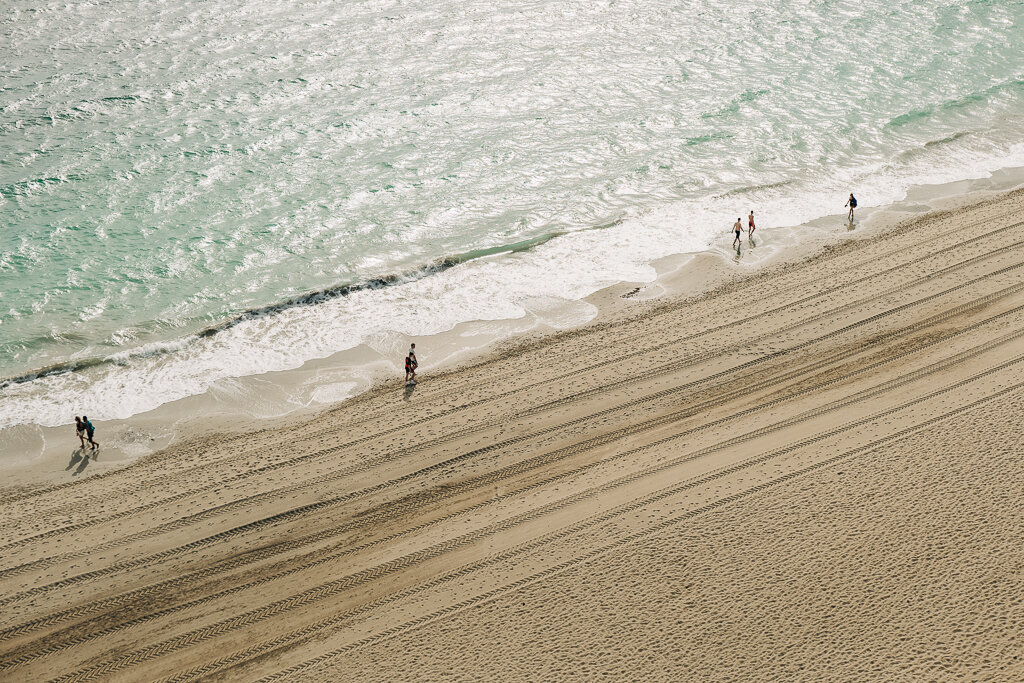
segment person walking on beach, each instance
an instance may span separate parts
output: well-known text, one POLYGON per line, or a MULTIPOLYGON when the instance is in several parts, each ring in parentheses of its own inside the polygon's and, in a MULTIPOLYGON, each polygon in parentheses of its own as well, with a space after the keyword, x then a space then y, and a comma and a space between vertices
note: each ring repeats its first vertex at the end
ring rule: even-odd
POLYGON ((411 358, 414 370, 418 365, 418 361, 415 354, 415 343, 411 343, 411 344, 408 356, 411 358))
POLYGON ((95 451, 99 448, 99 444, 94 439, 95 427, 84 414, 82 417, 82 421, 86 429, 87 434, 87 438, 92 447, 91 450, 95 451))
POLYGON ((86 435, 86 425, 79 416, 75 416, 76 429, 76 433, 81 443, 81 448, 84 449, 85 447, 86 435))
POLYGON ((415 375, 415 370, 416 364, 414 360, 414 355, 411 351, 410 354, 406 357, 405 361, 406 383, 405 381, 406 386, 411 386, 416 384, 415 375))
POLYGON ((741 236, 742 226, 740 218, 737 218, 733 226, 735 234, 735 238, 733 244, 734 247, 742 243, 741 236))
POLYGON ((844 207, 849 206, 848 220, 852 223, 854 219, 854 210, 857 206, 857 200, 852 192, 847 202, 844 207))
POLYGON ((751 238, 756 228, 754 218, 754 212, 755 211, 751 210, 748 217, 748 238, 751 238))

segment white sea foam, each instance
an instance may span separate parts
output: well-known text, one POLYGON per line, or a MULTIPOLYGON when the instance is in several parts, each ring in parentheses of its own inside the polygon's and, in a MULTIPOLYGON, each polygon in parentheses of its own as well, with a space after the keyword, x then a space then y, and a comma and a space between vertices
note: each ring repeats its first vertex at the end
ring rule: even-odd
MULTIPOLYGON (((799 196, 789 187, 692 202, 674 202, 606 229, 578 232, 558 237, 529 251, 478 259, 420 279, 380 289, 367 289, 314 305, 298 306, 246 320, 211 336, 156 343, 110 356, 111 363, 73 373, 59 374, 7 387, 0 402, 4 426, 28 422, 52 426, 67 423, 68 405, 87 405, 95 419, 125 418, 213 388, 221 398, 231 398, 233 378, 296 368, 307 362, 383 337, 421 337, 443 332, 464 321, 516 319, 530 312, 556 328, 585 323, 597 311, 556 305, 558 301, 579 300, 605 286, 621 281, 650 282, 656 277, 650 261, 672 254, 700 251, 729 243, 726 233, 738 212, 742 217, 749 204, 755 205, 762 234, 780 225, 797 225, 822 216, 822 209, 840 212, 845 190, 855 181, 865 194, 886 203, 901 200, 912 182, 943 183, 967 177, 985 177, 996 160, 977 157, 968 165, 939 169, 927 157, 898 171, 889 166, 840 179, 823 179, 820 186, 799 196)), ((358 384, 353 382, 334 382, 314 391, 311 399, 320 402, 349 397, 358 384)), ((1024 167, 1024 145, 1018 145, 1006 159, 1024 167)))
MULTIPOLYGON (((483 2, 353 0, 345 3, 251 0, 174 1, 129 9, 114 4, 12 0, 3 25, 11 39, 0 112, 0 377, 16 377, 79 361, 88 367, 4 386, 0 393, 0 424, 67 424, 70 405, 101 419, 134 415, 169 401, 206 392, 251 391, 239 378, 292 368, 363 344, 388 351, 397 339, 440 332, 468 320, 536 319, 558 329, 593 317, 589 304, 564 305, 618 280, 651 281, 653 259, 727 245, 731 222, 754 208, 762 233, 840 212, 850 190, 868 207, 900 200, 908 187, 983 176, 997 168, 1024 165, 1024 33, 1024 4, 1007 2, 972 3, 871 0, 842 9, 792 0, 715 0, 694 11, 671 1, 562 4, 531 0, 506 8, 483 2), (308 305, 274 307, 309 292, 415 270, 443 258, 540 240, 568 232, 529 250, 486 256, 429 276, 308 305), (266 310, 207 337, 195 334, 252 310, 266 310)), ((366 387, 368 378, 323 377, 324 387, 295 400, 323 402, 366 387)))

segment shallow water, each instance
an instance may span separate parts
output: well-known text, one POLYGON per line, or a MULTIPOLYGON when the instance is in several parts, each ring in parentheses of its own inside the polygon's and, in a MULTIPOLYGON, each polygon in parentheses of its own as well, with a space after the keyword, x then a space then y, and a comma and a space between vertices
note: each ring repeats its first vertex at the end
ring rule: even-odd
POLYGON ((866 207, 893 202, 913 184, 944 182, 1024 163, 1024 4, 1008 2, 713 2, 527 2, 501 7, 481 2, 76 2, 42 3, 13 0, 2 19, 7 42, 0 105, 0 373, 0 424, 67 424, 73 411, 84 409, 95 419, 123 418, 245 375, 290 368, 387 335, 437 333, 463 320, 516 318, 533 302, 580 298, 613 281, 652 279, 652 258, 707 248, 753 207, 762 227, 793 225, 840 211, 851 189, 866 207))

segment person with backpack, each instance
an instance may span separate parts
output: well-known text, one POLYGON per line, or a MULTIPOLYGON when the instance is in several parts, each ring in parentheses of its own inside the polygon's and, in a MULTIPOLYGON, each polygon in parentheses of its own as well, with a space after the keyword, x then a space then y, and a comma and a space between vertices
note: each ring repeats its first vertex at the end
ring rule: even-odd
POLYGON ((95 428, 87 416, 83 415, 82 420, 86 430, 88 440, 92 447, 91 450, 95 451, 99 448, 99 444, 94 439, 95 428))
POLYGON ((849 208, 848 220, 852 223, 854 219, 854 210, 857 206, 857 200, 852 192, 847 202, 844 206, 848 206, 849 208))

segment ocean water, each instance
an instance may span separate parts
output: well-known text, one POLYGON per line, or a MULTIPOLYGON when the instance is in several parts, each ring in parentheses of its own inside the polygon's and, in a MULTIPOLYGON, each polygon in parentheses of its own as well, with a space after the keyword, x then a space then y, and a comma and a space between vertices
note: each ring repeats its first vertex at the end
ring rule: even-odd
POLYGON ((125 418, 240 377, 289 368, 389 335, 425 335, 449 329, 460 321, 518 318, 535 302, 579 298, 616 281, 652 279, 652 258, 706 249, 724 239, 734 218, 756 209, 760 227, 792 225, 839 212, 850 190, 868 207, 896 201, 912 185, 975 177, 1024 162, 1024 4, 1018 1, 636 0, 421 1, 181 0, 6 1, 0 18, 0 425, 62 425, 83 409, 95 419, 125 418))

